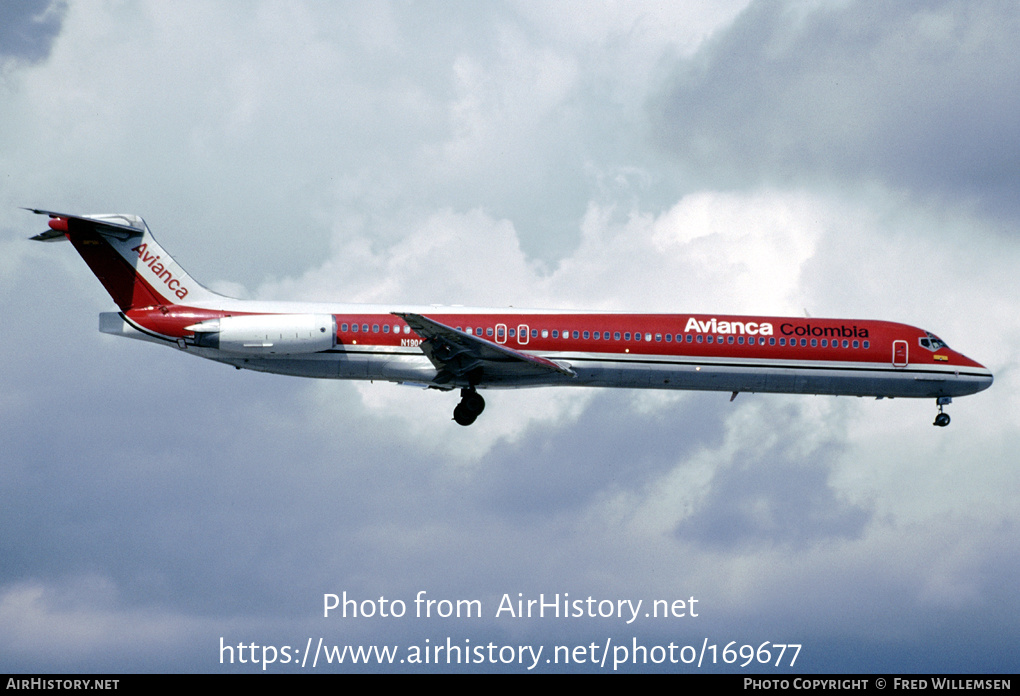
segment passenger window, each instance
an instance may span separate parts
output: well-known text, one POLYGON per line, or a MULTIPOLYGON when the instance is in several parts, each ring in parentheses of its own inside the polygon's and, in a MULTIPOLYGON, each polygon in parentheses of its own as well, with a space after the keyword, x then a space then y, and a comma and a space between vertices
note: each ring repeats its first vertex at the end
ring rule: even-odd
POLYGON ((738 344, 743 345, 745 341, 743 336, 739 336, 738 339, 738 344))
POLYGON ((493 335, 493 327, 489 327, 485 330, 486 336, 492 337, 493 335))
POLYGON ((552 333, 552 337, 554 338, 558 338, 559 336, 559 331, 557 330, 553 330, 552 333))
POLYGON ((579 332, 576 330, 575 329, 572 333, 572 337, 575 339, 579 338, 579 332))
POLYGON ((630 340, 631 336, 630 332, 625 332, 624 335, 624 339, 626 340, 630 340))
POLYGON ((727 343, 729 344, 733 344, 734 342, 734 336, 731 335, 727 337, 727 343))
POLYGON ((866 340, 863 343, 863 348, 865 349, 869 349, 870 347, 870 342, 866 340))
POLYGON ((845 339, 843 341, 843 348, 848 348, 849 346, 849 341, 845 339))
POLYGON ((367 333, 369 330, 369 325, 367 324, 362 324, 362 332, 363 332, 367 333))
POLYGON ((665 337, 666 342, 672 342, 672 335, 670 334, 666 334, 665 337))
POLYGON ((779 345, 782 346, 786 346, 786 339, 784 338, 780 338, 779 341, 779 345))
POLYGON ((813 347, 817 347, 817 339, 813 338, 811 340, 811 346, 813 347))
POLYGON ((583 331, 583 338, 586 339, 586 340, 590 338, 590 334, 589 331, 583 331))
POLYGON ((388 325, 383 325, 383 332, 385 333, 389 333, 390 331, 390 326, 388 325))
POLYGON ((711 344, 714 343, 714 336, 712 335, 708 335, 706 339, 707 343, 711 344))
POLYGON ((703 341, 703 337, 700 333, 699 335, 698 333, 697 340, 698 343, 702 343, 703 341))
POLYGON ((346 332, 347 332, 349 328, 348 324, 344 323, 341 326, 341 331, 346 332))
POLYGON ((854 340, 853 343, 853 348, 857 349, 858 347, 859 349, 859 342, 858 340, 854 340))
MULTIPOLYGON (((535 338, 538 337, 538 330, 536 329, 531 329, 531 337, 535 338)), ((545 336, 545 332, 543 332, 543 337, 545 336)))
POLYGON ((615 332, 614 333, 614 340, 615 340, 619 341, 621 336, 619 331, 615 332))
POLYGON ((544 329, 541 332, 542 339, 543 338, 548 338, 549 333, 548 330, 544 329))
POLYGON ((645 340, 647 341, 651 341, 652 337, 651 333, 646 333, 645 336, 645 340))

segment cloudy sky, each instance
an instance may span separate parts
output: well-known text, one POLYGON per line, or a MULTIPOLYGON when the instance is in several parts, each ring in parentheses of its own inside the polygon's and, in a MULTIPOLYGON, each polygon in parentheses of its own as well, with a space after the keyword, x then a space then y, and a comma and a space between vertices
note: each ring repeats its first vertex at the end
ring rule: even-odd
MULTIPOLYGON (((1016 671, 1020 424, 1020 283, 1020 91, 1020 10, 1013 2, 421 2, 39 2, 0 4, 0 444, 0 671, 257 671, 262 665, 220 665, 220 644, 329 645, 544 645, 541 670, 598 668, 544 663, 556 645, 659 645, 802 643, 794 671, 1016 671), (114 305, 70 247, 25 241, 46 227, 19 207, 139 214, 191 275, 218 291, 245 298, 427 303, 883 318, 923 326, 995 372, 993 389, 951 405, 952 426, 933 429, 934 403, 805 396, 564 390, 489 392, 485 415, 469 429, 449 420, 457 396, 383 384, 317 382, 244 372, 97 332, 97 314, 114 305), (495 613, 503 594, 637 602, 697 598, 697 618, 515 619, 495 613), (407 602, 403 618, 323 618, 323 594, 407 602), (414 597, 423 590, 433 599, 478 599, 481 618, 414 619, 414 597)), ((519 664, 469 667, 526 672, 519 664)))

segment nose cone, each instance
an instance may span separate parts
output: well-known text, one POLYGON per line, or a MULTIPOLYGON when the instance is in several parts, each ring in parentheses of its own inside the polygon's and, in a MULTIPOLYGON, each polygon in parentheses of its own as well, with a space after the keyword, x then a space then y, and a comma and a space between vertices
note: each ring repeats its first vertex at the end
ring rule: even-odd
POLYGON ((961 365, 957 373, 960 380, 965 382, 967 389, 967 393, 976 393, 984 390, 988 388, 992 385, 994 379, 990 370, 983 365, 958 353, 961 365))
POLYGON ((994 379, 992 373, 986 368, 982 368, 985 374, 979 378, 979 385, 976 391, 982 391, 988 388, 992 385, 994 379))

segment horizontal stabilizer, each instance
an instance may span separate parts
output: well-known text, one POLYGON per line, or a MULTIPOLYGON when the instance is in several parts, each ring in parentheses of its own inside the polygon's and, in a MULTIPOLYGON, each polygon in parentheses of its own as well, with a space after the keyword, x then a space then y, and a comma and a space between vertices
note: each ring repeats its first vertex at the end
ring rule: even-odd
POLYGON ((74 220, 85 225, 100 234, 108 235, 123 241, 133 237, 142 235, 147 230, 144 221, 136 215, 118 214, 84 216, 30 208, 24 208, 32 213, 43 215, 47 215, 51 218, 49 231, 42 233, 31 238, 36 241, 55 241, 59 238, 63 238, 68 229, 67 220, 74 220))
POLYGON ((51 229, 29 238, 33 241, 50 242, 67 241, 66 234, 64 231, 56 229, 51 229))

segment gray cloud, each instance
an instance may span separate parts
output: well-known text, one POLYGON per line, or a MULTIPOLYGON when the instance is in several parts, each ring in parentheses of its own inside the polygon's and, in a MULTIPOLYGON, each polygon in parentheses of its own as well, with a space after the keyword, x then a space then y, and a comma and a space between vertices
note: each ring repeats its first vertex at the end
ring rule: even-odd
POLYGON ((0 8, 0 60, 9 59, 31 62, 43 60, 49 55, 53 42, 60 32, 67 5, 66 0, 24 0, 24 1, 4 3, 0 8))
POLYGON ((835 435, 805 447, 805 435, 796 431, 798 419, 796 410, 787 405, 769 410, 769 419, 781 435, 762 446, 751 445, 737 449, 727 464, 714 472, 708 493, 699 502, 692 515, 677 525, 676 534, 679 539, 693 542, 707 549, 804 548, 833 539, 858 539, 872 516, 866 507, 840 499, 829 483, 834 461, 842 452, 841 438, 835 435))
POLYGON ((482 505, 508 515, 558 515, 590 506, 596 497, 627 491, 640 491, 657 478, 687 459, 698 448, 715 445, 721 442, 725 411, 722 397, 683 400, 635 417, 631 402, 641 398, 632 392, 609 392, 592 401, 571 426, 534 424, 513 443, 497 443, 479 482, 483 487, 482 505))
POLYGON ((809 184, 820 179, 836 185, 876 181, 930 195, 973 197, 994 210, 1016 214, 1020 129, 1012 115, 1019 109, 1017 91, 1007 86, 1020 69, 1014 38, 1020 28, 1020 12, 1012 2, 973 3, 948 0, 936 3, 837 2, 808 9, 793 3, 756 2, 694 58, 684 62, 656 108, 659 118, 658 138, 694 177, 720 185, 809 184))

